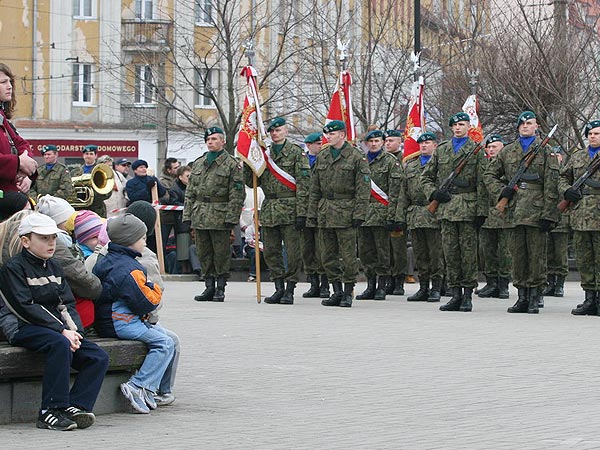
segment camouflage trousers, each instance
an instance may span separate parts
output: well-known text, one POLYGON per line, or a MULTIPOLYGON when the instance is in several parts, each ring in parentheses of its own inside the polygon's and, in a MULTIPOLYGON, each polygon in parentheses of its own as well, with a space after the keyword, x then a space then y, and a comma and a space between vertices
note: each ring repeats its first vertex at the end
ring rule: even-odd
POLYGON ((407 268, 408 264, 407 257, 407 232, 401 231, 395 231, 387 234, 391 235, 390 236, 391 262, 391 270, 390 274, 395 277, 407 274, 407 268))
POLYGON ((442 246, 446 263, 447 281, 449 287, 460 287, 475 288, 477 284, 477 232, 472 222, 462 222, 442 220, 441 225, 442 246))
POLYGON ((568 255, 567 251, 568 243, 568 232, 553 232, 548 233, 547 244, 547 273, 550 275, 556 275, 567 276, 568 272, 568 255))
POLYGON ((262 226, 262 232, 264 247, 264 255, 265 261, 270 271, 270 277, 272 280, 281 279, 288 281, 298 282, 302 262, 301 255, 301 241, 302 237, 292 224, 270 227, 262 226), (285 268, 283 258, 283 244, 287 253, 287 272, 285 268))
POLYGON ((420 281, 428 281, 433 279, 440 280, 444 277, 444 273, 443 252, 441 246, 441 236, 440 229, 432 228, 418 228, 411 231, 412 244, 420 281))
POLYGON ((356 229, 352 228, 319 228, 319 244, 321 252, 321 258, 325 272, 330 282, 336 282, 355 283, 358 273, 356 229))
POLYGON ((498 229, 488 228, 481 228, 479 231, 479 240, 483 262, 483 270, 486 277, 493 278, 501 277, 506 279, 510 278, 511 268, 511 258, 508 246, 508 229, 496 228, 498 229))
POLYGON ((383 227, 365 226, 359 228, 358 239, 358 245, 359 257, 364 268, 365 274, 368 278, 372 278, 376 276, 390 276, 390 232, 383 227))
POLYGON ((513 265, 512 276, 513 284, 516 288, 539 287, 545 285, 546 281, 546 249, 547 233, 543 232, 537 227, 523 225, 519 225, 509 231, 509 249, 512 257, 513 265))
POLYGON ((230 230, 207 230, 195 229, 195 240, 197 256, 200 262, 202 271, 205 276, 214 277, 225 275, 229 275, 231 259, 230 230))
POLYGON ((581 277, 581 285, 584 290, 591 290, 600 291, 600 233, 597 231, 574 231, 574 237, 573 239, 575 250, 578 269, 581 277))
POLYGON ((318 244, 318 228, 312 227, 306 227, 303 231, 303 238, 301 244, 302 258, 304 267, 304 271, 307 275, 314 274, 324 274, 324 270, 320 258, 320 250, 318 244))

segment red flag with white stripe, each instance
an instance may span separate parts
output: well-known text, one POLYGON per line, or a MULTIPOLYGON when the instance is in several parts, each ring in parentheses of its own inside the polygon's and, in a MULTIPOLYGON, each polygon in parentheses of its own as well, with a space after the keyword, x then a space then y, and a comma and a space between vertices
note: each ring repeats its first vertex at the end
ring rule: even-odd
POLYGON ((483 132, 481 124, 478 117, 478 103, 477 96, 474 94, 468 97, 463 106, 463 111, 469 115, 470 121, 470 128, 468 132, 468 136, 474 141, 478 143, 483 140, 483 132))
MULTIPOLYGON (((346 126, 347 140, 353 143, 356 137, 350 87, 352 84, 352 79, 350 73, 347 71, 342 71, 336 86, 336 90, 333 93, 326 121, 326 124, 334 120, 340 120, 345 122, 346 126)), ((322 140, 323 144, 327 143, 326 137, 324 135, 322 140)))
POLYGON ((404 141, 403 162, 419 155, 420 148, 417 142, 418 137, 425 131, 425 125, 423 99, 424 80, 421 75, 418 80, 414 82, 412 87, 408 113, 404 136, 404 141))

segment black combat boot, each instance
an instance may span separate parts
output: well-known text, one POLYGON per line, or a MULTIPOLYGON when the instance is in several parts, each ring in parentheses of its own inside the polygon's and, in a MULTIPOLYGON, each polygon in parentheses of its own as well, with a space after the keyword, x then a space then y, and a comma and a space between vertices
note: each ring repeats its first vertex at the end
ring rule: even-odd
POLYGON ((201 294, 194 297, 194 300, 202 302, 207 301, 212 301, 215 294, 215 277, 205 276, 205 290, 201 294))
POLYGON ((354 283, 344 283, 343 297, 339 304, 340 307, 348 307, 348 308, 352 306, 354 283))
POLYGON ((529 288, 518 288, 518 298, 515 304, 507 309, 507 313, 526 313, 528 309, 529 300, 528 299, 529 292, 529 288))
POLYGON ((343 290, 342 283, 338 281, 334 281, 332 284, 333 290, 333 294, 329 298, 322 300, 321 304, 324 306, 339 306, 342 299, 344 295, 343 290))
POLYGON ((509 297, 509 279, 507 278, 499 277, 498 280, 498 298, 503 299, 508 299, 509 297))
POLYGON ((474 289, 465 287, 463 296, 461 304, 459 308, 459 311, 464 312, 471 312, 472 310, 472 296, 473 290, 474 289))
POLYGON ((564 287, 565 277, 561 275, 557 275, 556 278, 554 294, 555 297, 563 297, 564 295, 564 287))
POLYGON ((321 277, 321 282, 319 290, 319 297, 322 298, 326 299, 330 297, 329 283, 328 278, 326 274, 322 274, 321 277))
POLYGON ((216 290, 214 295, 212 299, 213 302, 224 302, 225 296, 226 276, 222 275, 221 275, 217 278, 216 285, 216 290))
POLYGON ((541 289, 537 287, 530 287, 529 290, 529 299, 527 311, 528 314, 539 314, 539 307, 540 293, 541 289))
POLYGON ((367 279, 367 288, 360 294, 356 296, 357 301, 358 300, 365 300, 374 299, 376 288, 376 277, 372 277, 367 279))
POLYGON ((544 296, 554 296, 555 291, 556 275, 552 274, 548 274, 547 277, 547 283, 545 287, 542 292, 543 297, 544 296))
POLYGON ((450 288, 452 292, 452 296, 449 302, 439 308, 442 311, 459 311, 463 298, 462 291, 462 287, 454 287, 450 288))
POLYGON ((486 285, 476 294, 481 298, 498 297, 498 292, 499 290, 498 285, 498 281, 496 277, 486 277, 486 285))
POLYGON ((396 295, 400 296, 405 295, 404 283, 405 281, 405 275, 401 275, 397 277, 394 277, 394 288, 392 294, 392 295, 396 295))
POLYGON ((291 305, 294 303, 294 290, 296 285, 296 281, 288 281, 287 284, 285 291, 279 302, 280 304, 284 304, 291 305))
POLYGON ((407 297, 407 301, 411 302, 422 301, 427 301, 429 296, 429 280, 420 279, 419 281, 420 287, 418 291, 414 295, 407 297))
POLYGON ((275 288, 275 292, 269 297, 265 297, 264 302, 270 304, 278 304, 283 296, 285 291, 284 280, 282 279, 276 279, 274 280, 275 288))
POLYGON ((585 290, 585 299, 583 303, 576 308, 571 311, 571 314, 576 315, 597 315, 598 311, 596 301, 596 292, 589 290, 585 290))
POLYGON ((393 295, 393 294, 395 287, 395 277, 391 276, 388 279, 388 281, 385 288, 386 294, 387 295, 393 295))
POLYGON ((310 283, 310 287, 308 291, 304 292, 302 295, 303 298, 319 298, 320 296, 319 279, 319 275, 317 274, 311 274, 307 276, 310 283))
POLYGON ((390 277, 388 276, 379 276, 378 279, 378 283, 374 296, 374 300, 385 300, 386 298, 386 292, 385 288, 389 281, 390 277))
POLYGON ((427 299, 428 302, 440 302, 441 298, 441 288, 442 280, 440 279, 432 279, 432 283, 431 281, 432 286, 427 299))

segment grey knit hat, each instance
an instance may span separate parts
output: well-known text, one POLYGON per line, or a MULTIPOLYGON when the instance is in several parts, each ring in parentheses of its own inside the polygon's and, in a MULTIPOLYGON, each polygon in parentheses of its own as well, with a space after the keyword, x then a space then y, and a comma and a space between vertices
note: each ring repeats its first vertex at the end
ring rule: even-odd
POLYGON ((146 235, 147 231, 146 225, 139 219, 132 214, 126 213, 126 214, 110 219, 107 225, 107 232, 110 239, 113 243, 125 246, 130 246, 146 235))

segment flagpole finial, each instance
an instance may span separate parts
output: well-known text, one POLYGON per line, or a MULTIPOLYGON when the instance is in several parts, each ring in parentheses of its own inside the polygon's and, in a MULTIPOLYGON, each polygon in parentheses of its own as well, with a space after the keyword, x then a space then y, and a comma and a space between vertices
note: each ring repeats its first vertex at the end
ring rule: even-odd
POLYGON ((245 50, 246 55, 248 59, 248 63, 251 67, 254 63, 254 60, 255 54, 253 41, 251 39, 247 39, 244 43, 243 46, 245 50))
POLYGON ((342 64, 343 71, 344 70, 346 70, 348 58, 348 51, 349 41, 343 42, 342 41, 338 39, 337 42, 337 47, 339 54, 339 59, 342 64))
POLYGON ((477 86, 478 82, 477 79, 479 75, 479 71, 478 69, 474 70, 467 69, 467 74, 469 77, 469 84, 471 87, 471 94, 475 95, 477 91, 477 86))
POLYGON ((420 56, 421 52, 415 53, 411 53, 410 59, 413 64, 413 68, 414 78, 415 81, 419 79, 420 71, 420 56))

